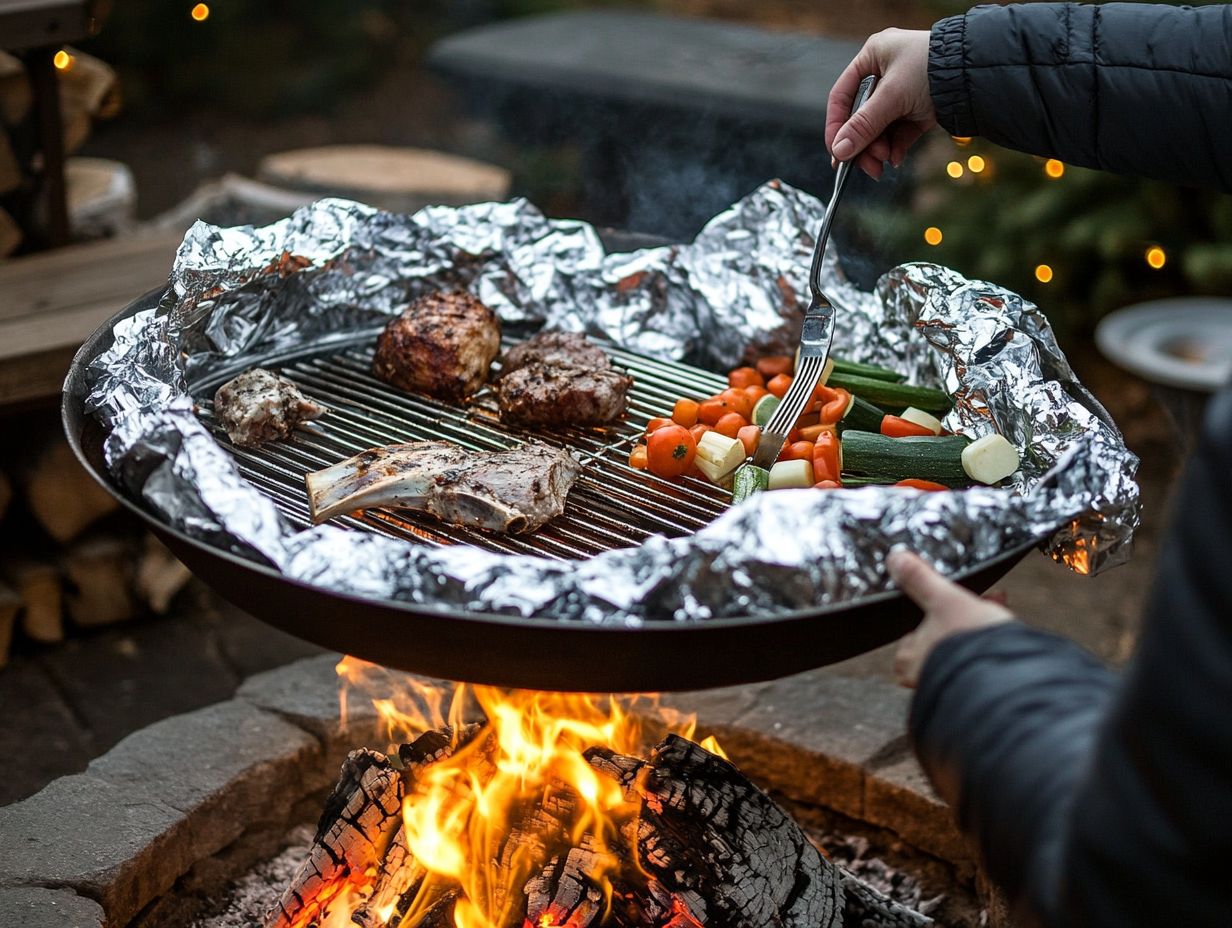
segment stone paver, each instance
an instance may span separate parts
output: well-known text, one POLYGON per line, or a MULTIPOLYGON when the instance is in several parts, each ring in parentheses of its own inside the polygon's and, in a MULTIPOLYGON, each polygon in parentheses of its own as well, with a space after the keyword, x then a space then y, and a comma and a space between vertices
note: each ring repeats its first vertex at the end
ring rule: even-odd
POLYGON ((104 928, 105 923, 103 909, 94 901, 80 896, 68 890, 48 889, 37 887, 0 889, 0 928, 104 928))

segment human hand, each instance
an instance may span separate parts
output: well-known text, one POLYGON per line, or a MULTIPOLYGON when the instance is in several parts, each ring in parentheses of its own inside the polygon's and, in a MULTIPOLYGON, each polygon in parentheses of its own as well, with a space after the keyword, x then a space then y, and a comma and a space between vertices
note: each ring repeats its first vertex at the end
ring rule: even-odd
POLYGON ((906 687, 915 687, 924 664, 936 645, 952 635, 1011 621, 1014 616, 1003 605, 991 598, 978 596, 945 578, 915 554, 904 551, 894 551, 888 557, 887 566, 893 580, 926 614, 917 629, 900 640, 894 660, 894 670, 899 682, 906 687))
POLYGON ((852 161, 874 179, 879 179, 887 160, 898 168, 908 150, 922 134, 937 124, 936 115, 929 91, 927 68, 930 33, 926 30, 889 29, 871 36, 837 80, 829 95, 825 132, 826 145, 837 161, 852 161), (862 78, 870 74, 878 74, 879 82, 870 98, 855 114, 851 114, 851 106, 862 78))

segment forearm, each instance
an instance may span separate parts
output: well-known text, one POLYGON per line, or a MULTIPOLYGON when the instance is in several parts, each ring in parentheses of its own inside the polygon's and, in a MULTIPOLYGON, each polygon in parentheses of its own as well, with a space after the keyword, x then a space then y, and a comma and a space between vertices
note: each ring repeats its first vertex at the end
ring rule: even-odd
POLYGON ((1014 622, 944 640, 934 651, 925 666, 912 708, 910 727, 918 757, 940 793, 955 810, 961 829, 976 841, 990 874, 1017 904, 1043 923, 1052 923, 1059 893, 1058 870, 1066 819, 1076 793, 1087 774, 1097 731, 1114 691, 1115 677, 1090 655, 1068 641, 1014 622))
POLYGON ((929 88, 941 126, 955 136, 982 136, 1000 145, 1089 167, 1232 191, 1232 166, 1226 154, 1232 149, 1232 7, 1220 5, 1195 8, 1123 3, 1095 5, 1039 3, 1026 5, 979 7, 964 15, 941 20, 932 30, 929 61, 929 88))

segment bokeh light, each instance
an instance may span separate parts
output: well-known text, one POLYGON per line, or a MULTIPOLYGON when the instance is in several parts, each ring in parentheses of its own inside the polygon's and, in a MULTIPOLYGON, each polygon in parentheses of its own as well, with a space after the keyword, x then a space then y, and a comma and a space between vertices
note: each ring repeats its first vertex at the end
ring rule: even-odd
POLYGON ((978 174, 984 171, 986 166, 986 162, 984 158, 978 155, 972 155, 967 161, 967 168, 973 173, 978 174))
POLYGON ((62 49, 55 53, 53 57, 53 63, 56 69, 67 71, 71 68, 74 62, 74 57, 66 51, 62 49))
POLYGON ((1047 264, 1038 264, 1035 269, 1034 274, 1037 280, 1042 283, 1049 283, 1053 278, 1053 269, 1047 264))
POLYGON ((1146 263, 1153 269, 1161 269, 1165 265, 1167 258, 1166 253, 1162 247, 1156 245, 1148 248, 1145 254, 1146 263))
POLYGON ((1057 179, 1063 176, 1065 172, 1065 165, 1060 160, 1054 159, 1047 159, 1044 164, 1044 170, 1046 175, 1052 179, 1057 179))
POLYGON ((943 239, 942 231, 936 226, 925 228, 923 236, 925 241, 928 245, 935 246, 940 244, 943 239))
POLYGON ((209 18, 210 12, 209 6, 205 3, 197 3, 191 10, 190 16, 197 22, 202 22, 209 18))
POLYGON ((963 175, 964 171, 963 165, 957 161, 952 161, 947 164, 946 169, 947 174, 952 178, 958 179, 963 175))

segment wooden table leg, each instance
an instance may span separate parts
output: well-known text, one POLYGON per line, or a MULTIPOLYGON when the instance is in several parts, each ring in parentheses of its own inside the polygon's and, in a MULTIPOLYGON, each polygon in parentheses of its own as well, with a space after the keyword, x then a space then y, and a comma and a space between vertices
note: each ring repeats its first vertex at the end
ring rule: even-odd
POLYGON ((53 58, 58 47, 50 46, 32 49, 23 54, 34 92, 34 106, 39 148, 42 154, 41 193, 46 202, 48 223, 46 242, 49 247, 58 247, 68 243, 69 237, 63 132, 58 81, 53 58))

